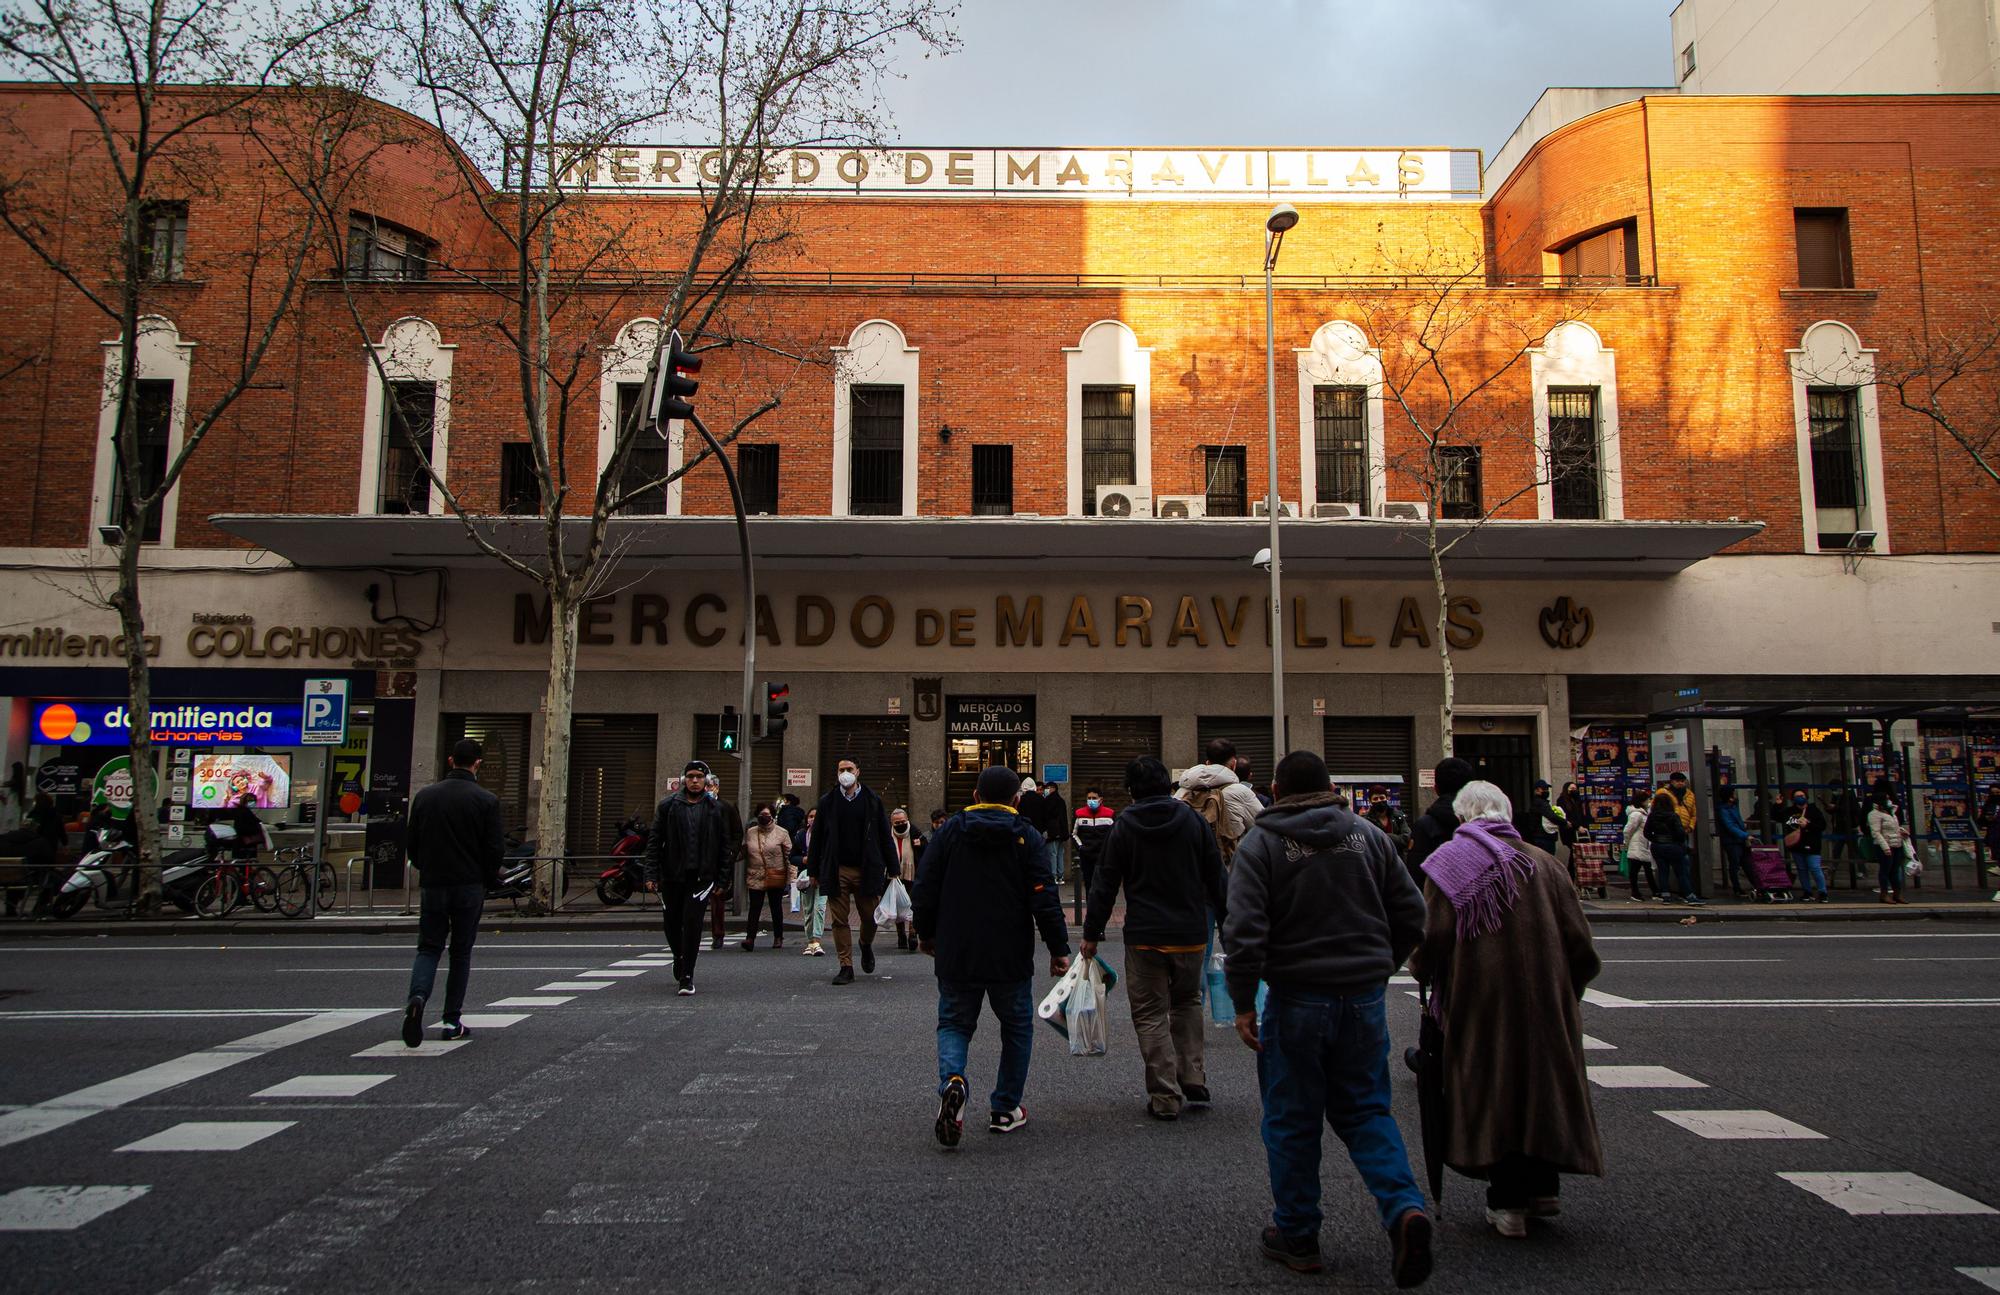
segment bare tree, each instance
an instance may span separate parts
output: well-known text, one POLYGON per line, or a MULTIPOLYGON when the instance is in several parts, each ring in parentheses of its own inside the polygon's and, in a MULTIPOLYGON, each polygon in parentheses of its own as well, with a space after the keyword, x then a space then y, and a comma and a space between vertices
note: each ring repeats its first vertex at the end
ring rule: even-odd
MULTIPOLYGON (((288 193, 272 194, 241 183, 240 166, 254 132, 285 134, 308 168, 337 154, 342 95, 322 96, 307 88, 320 80, 317 62, 359 11, 349 7, 288 11, 230 0, 22 0, 0 15, 0 60, 16 75, 51 86, 79 111, 87 126, 63 139, 64 157, 46 156, 46 143, 11 121, 0 139, 0 223, 59 284, 116 327, 117 349, 104 377, 101 400, 112 426, 115 581, 85 581, 118 616, 126 671, 135 832, 142 865, 159 859, 151 770, 150 681, 139 562, 149 531, 189 462, 218 421, 247 390, 298 301, 315 238, 309 210, 288 193), (202 276, 241 291, 242 331, 200 347, 172 408, 143 409, 138 360, 143 337, 172 307, 176 280, 202 276), (227 247, 186 241, 189 202, 254 204, 248 236, 232 236, 227 247), (142 443, 142 421, 170 418, 183 424, 177 452, 142 443)), ((142 907, 158 907, 158 873, 142 867, 142 907)))
MULTIPOLYGON (((672 472, 632 471, 642 449, 668 430, 651 427, 645 400, 634 402, 598 461, 595 383, 604 366, 634 360, 618 348, 644 347, 649 394, 671 329, 681 329, 701 349, 731 351, 733 421, 720 439, 724 445, 780 404, 784 387, 804 365, 830 362, 825 344, 783 335, 762 313, 756 276, 797 238, 785 205, 771 202, 771 156, 787 148, 878 143, 883 117, 877 87, 904 45, 943 51, 950 8, 933 0, 861 0, 835 5, 806 0, 409 0, 377 15, 384 67, 407 109, 454 142, 444 181, 476 211, 467 236, 487 250, 483 260, 443 259, 424 267, 429 286, 454 292, 482 315, 479 341, 508 358, 536 489, 513 509, 539 518, 539 538, 532 547, 508 542, 515 530, 439 471, 420 428, 408 440, 428 509, 431 491, 485 555, 541 587, 551 624, 536 829, 547 853, 561 853, 568 826, 567 790, 580 613, 608 587, 621 555, 608 527, 612 518, 704 462, 706 449, 672 472), (698 142, 698 191, 659 205, 604 200, 593 188, 622 183, 635 166, 622 146, 665 136, 698 142), (617 333, 637 301, 654 307, 655 328, 617 333)), ((347 302, 356 328, 373 344, 381 324, 350 246, 347 302)), ((315 198, 330 227, 344 225, 352 194, 327 192, 315 198)), ((395 356, 370 346, 386 392, 395 356)))
POLYGON ((1808 381, 1846 387, 1871 386, 1893 398, 1898 406, 1928 422, 1967 455, 1975 474, 2000 487, 2000 312, 1983 307, 1977 315, 1954 328, 1937 327, 1911 332, 1873 357, 1843 354, 1824 371, 1805 374, 1808 381))
POLYGON ((1562 325, 1582 319, 1603 291, 1604 282, 1577 281, 1545 291, 1491 291, 1487 262, 1477 246, 1445 236, 1433 225, 1414 256, 1384 250, 1385 263, 1399 267, 1361 307, 1361 322, 1382 363, 1381 399, 1385 416, 1385 473, 1391 482, 1401 481, 1425 504, 1422 537, 1437 610, 1431 638, 1440 668, 1441 755, 1452 755, 1456 695, 1453 649, 1472 646, 1477 634, 1456 616, 1468 601, 1452 593, 1450 558, 1488 522, 1542 490, 1591 492, 1600 490, 1597 444, 1552 443, 1540 434, 1523 386, 1534 357, 1562 325))

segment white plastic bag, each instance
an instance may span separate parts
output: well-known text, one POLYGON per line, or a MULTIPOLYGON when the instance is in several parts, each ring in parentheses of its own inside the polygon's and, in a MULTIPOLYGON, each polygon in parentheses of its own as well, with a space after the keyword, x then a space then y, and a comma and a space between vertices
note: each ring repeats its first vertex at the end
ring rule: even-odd
POLYGON ((1103 978, 1094 959, 1084 960, 1085 972, 1069 997, 1065 1006, 1070 1053, 1079 1056, 1100 1056, 1105 1054, 1108 1041, 1108 1030, 1104 1002, 1105 992, 1103 978))
POLYGON ((1922 876, 1924 868, 1922 860, 1912 843, 1906 841, 1902 848, 1905 853, 1904 873, 1908 876, 1922 876))
POLYGON ((874 920, 879 925, 910 920, 913 910, 908 891, 899 877, 890 881, 874 913, 874 920))
POLYGON ((802 911, 801 890, 799 884, 795 881, 789 886, 789 913, 798 914, 802 911))

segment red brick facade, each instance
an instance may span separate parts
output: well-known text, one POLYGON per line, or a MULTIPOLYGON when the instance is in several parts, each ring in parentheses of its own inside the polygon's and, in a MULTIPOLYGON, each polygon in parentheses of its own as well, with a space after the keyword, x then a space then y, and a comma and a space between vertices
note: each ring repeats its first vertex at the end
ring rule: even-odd
MULTIPOLYGON (((1362 202, 1312 205, 1284 245, 1276 310, 1282 496, 1299 495, 1296 350, 1329 320, 1362 321, 1423 298, 1367 281, 1423 262, 1469 265, 1483 246, 1498 277, 1552 274, 1552 249, 1590 229, 1636 219, 1644 287, 1482 289, 1483 322, 1448 357, 1459 382, 1474 380, 1510 355, 1509 329, 1578 309, 1616 357, 1625 517, 1763 520, 1757 551, 1796 552, 1803 546, 1794 396, 1785 353, 1816 320, 1840 319, 1887 359, 1982 319, 1993 273, 1990 230, 2000 222, 2000 100, 1943 96, 1893 99, 1652 98, 1594 115, 1543 140, 1485 204, 1362 202), (1850 213, 1855 289, 1798 290, 1792 208, 1843 207, 1850 213)), ((968 513, 973 445, 1013 444, 1017 511, 1066 512, 1066 353, 1096 320, 1121 319, 1151 353, 1152 492, 1201 494, 1204 445, 1246 445, 1252 499, 1265 492, 1261 203, 856 197, 799 199, 774 211, 793 231, 760 291, 734 308, 741 331, 815 361, 805 365, 743 350, 715 354, 704 373, 701 406, 714 426, 780 390, 784 403, 743 438, 781 445, 780 511, 824 515, 832 506, 833 375, 824 360, 864 320, 889 319, 919 351, 918 512, 968 513)), ((359 484, 367 359, 335 271, 338 237, 260 375, 193 462, 178 498, 181 546, 231 544, 204 520, 219 512, 351 513, 359 484)), ((0 238, 0 295, 13 351, 38 360, 6 381, 0 411, 17 506, 0 513, 0 544, 70 547, 87 540, 107 321, 10 238, 0 238)), ((405 315, 428 319, 454 351, 449 477, 470 502, 497 502, 500 443, 523 438, 517 363, 494 329, 499 305, 440 271, 422 283, 369 285, 358 294, 370 337, 405 315)), ((233 176, 218 194, 190 202, 187 282, 153 288, 148 305, 195 344, 191 404, 211 399, 242 339, 247 270, 237 253, 296 200, 248 143, 219 136, 233 176)), ((2000 549, 1993 495, 1958 448, 1883 394, 1880 419, 1888 526, 1898 553, 2000 549)), ((354 205, 434 238, 446 266, 481 270, 502 259, 455 176, 446 142, 430 136, 370 158, 354 205)), ((660 289, 606 284, 565 307, 584 358, 572 393, 569 468, 574 480, 595 481, 599 391, 594 357, 626 321, 658 311, 660 289)), ((74 105, 45 89, 4 91, 22 131, 0 149, 32 148, 49 192, 89 193, 98 162, 74 105)), ((676 270, 687 207, 674 197, 593 198, 619 226, 624 269, 676 270)), ((1530 367, 1521 362, 1490 393, 1516 430, 1485 445, 1489 500, 1532 478, 1530 367)), ((1391 499, 1420 494, 1395 474, 1413 439, 1392 407, 1385 418, 1391 499)), ((717 512, 727 507, 717 473, 688 479, 683 512, 717 512)), ((61 233, 67 247, 105 235, 79 200, 61 233)), ((1508 505, 1507 516, 1535 516, 1532 490, 1508 505)))

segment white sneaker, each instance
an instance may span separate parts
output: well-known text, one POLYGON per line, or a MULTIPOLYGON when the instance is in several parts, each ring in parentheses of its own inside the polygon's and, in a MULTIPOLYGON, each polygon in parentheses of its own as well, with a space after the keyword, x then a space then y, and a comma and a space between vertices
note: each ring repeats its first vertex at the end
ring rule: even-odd
POLYGON ((1503 1237, 1517 1239, 1526 1237, 1528 1233, 1528 1214, 1526 1210, 1516 1209, 1497 1210, 1489 1207, 1486 1211, 1486 1221, 1503 1237))

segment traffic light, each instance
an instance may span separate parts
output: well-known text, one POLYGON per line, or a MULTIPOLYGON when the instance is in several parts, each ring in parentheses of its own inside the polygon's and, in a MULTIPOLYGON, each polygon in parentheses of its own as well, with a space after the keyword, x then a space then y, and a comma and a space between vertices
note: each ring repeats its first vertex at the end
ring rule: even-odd
POLYGON ((733 706, 726 706, 719 719, 718 740, 718 748, 723 754, 736 755, 740 754, 740 718, 733 706))
POLYGON ((650 422, 658 428, 671 420, 686 419, 694 414, 691 397, 697 392, 699 384, 695 377, 700 371, 702 364, 701 358, 688 350, 679 329, 671 331, 660 375, 654 391, 650 422))
POLYGON ((789 684, 780 682, 766 681, 763 686, 763 736, 767 738, 782 734, 788 725, 789 697, 789 684))

